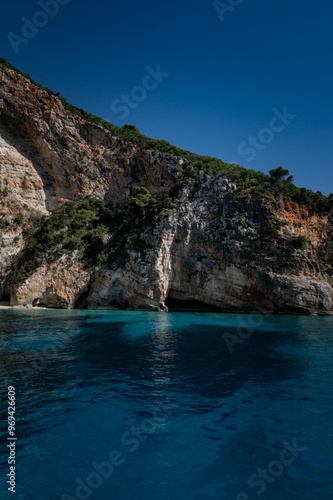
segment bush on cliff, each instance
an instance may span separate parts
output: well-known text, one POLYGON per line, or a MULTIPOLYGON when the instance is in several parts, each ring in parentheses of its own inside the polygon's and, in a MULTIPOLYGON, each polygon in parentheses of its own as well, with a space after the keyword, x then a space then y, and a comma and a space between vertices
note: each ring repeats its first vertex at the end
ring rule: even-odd
POLYGON ((121 208, 116 208, 112 201, 107 203, 98 198, 92 197, 76 202, 68 202, 60 207, 49 217, 43 217, 37 222, 34 230, 26 235, 26 243, 24 249, 18 254, 14 272, 12 277, 16 283, 21 283, 44 262, 51 262, 56 260, 65 253, 72 254, 75 250, 88 267, 109 263, 122 254, 131 237, 132 247, 139 247, 142 234, 152 221, 154 216, 172 206, 172 201, 167 195, 157 201, 145 187, 138 187, 127 205, 121 208))

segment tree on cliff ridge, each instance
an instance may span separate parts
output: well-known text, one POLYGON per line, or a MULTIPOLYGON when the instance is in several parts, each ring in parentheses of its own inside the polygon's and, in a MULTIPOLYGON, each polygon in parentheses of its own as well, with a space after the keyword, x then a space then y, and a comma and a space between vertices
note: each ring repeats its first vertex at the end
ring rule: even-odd
POLYGON ((293 182, 294 178, 290 173, 288 169, 283 168, 282 166, 278 166, 278 167, 269 171, 270 177, 270 181, 273 187, 275 194, 279 199, 280 204, 283 205, 283 193, 284 189, 283 189, 286 184, 290 184, 293 182))

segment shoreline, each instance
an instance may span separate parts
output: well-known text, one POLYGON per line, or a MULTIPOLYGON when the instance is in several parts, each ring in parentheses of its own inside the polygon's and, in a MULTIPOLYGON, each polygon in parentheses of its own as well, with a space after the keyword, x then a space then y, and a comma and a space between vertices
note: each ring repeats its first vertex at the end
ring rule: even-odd
MULTIPOLYGON (((66 309, 55 307, 56 308, 48 307, 34 307, 30 305, 18 305, 12 306, 5 302, 0 303, 0 310, 22 310, 28 311, 37 310, 75 310, 73 309, 66 309)), ((244 312, 240 311, 236 312, 218 311, 210 311, 182 310, 170 310, 168 311, 148 311, 151 312, 181 312, 198 313, 196 312, 205 313, 226 314, 257 315, 261 315, 261 312, 244 312)), ((299 314, 291 313, 274 313, 268 315, 275 316, 291 316, 314 317, 333 317, 333 312, 327 312, 324 314, 318 311, 313 312, 305 314, 297 313, 299 314)), ((121 311, 114 308, 98 308, 96 309, 86 309, 92 311, 121 311)), ((144 309, 129 309, 128 312, 132 311, 135 312, 148 312, 144 309)))
MULTIPOLYGON (((37 308, 31 306, 32 307, 21 305, 12 306, 7 303, 0 303, 0 310, 30 310, 37 309, 37 308)), ((38 309, 42 309, 40 310, 47 309, 48 308, 44 308, 40 307, 38 309)))

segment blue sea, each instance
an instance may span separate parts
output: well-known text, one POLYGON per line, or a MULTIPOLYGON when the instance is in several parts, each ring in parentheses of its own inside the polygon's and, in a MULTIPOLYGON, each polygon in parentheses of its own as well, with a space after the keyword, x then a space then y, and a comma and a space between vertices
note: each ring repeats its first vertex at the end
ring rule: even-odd
POLYGON ((171 313, 98 311, 4 310, 0 313, 1 439, 0 498, 22 500, 74 499, 83 500, 193 500, 217 499, 222 500, 333 500, 333 317, 236 315, 213 313, 171 313), (15 421, 15 494, 8 491, 7 386, 16 387, 15 421))

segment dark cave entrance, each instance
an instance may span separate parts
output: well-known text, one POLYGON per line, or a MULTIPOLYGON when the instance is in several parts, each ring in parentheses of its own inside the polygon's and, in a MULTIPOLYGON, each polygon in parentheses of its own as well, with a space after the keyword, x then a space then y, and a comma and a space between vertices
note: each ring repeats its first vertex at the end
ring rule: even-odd
POLYGON ((88 302, 89 290, 86 290, 77 298, 74 304, 74 309, 84 310, 88 308, 88 302))
POLYGON ((183 299, 185 300, 178 299, 168 296, 165 302, 166 306, 167 306, 169 311, 172 312, 178 311, 181 312, 191 311, 192 312, 223 312, 219 307, 209 304, 203 302, 198 300, 192 299, 183 299))

